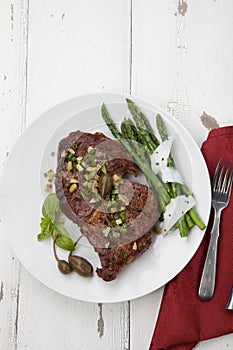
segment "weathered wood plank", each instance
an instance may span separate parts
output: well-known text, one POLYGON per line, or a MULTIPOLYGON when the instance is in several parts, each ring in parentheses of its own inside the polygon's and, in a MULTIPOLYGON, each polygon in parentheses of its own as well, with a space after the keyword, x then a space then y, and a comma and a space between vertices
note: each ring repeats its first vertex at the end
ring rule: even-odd
POLYGON ((129 42, 130 36, 130 1, 118 0, 105 0, 95 1, 73 0, 68 3, 61 1, 39 1, 31 3, 30 16, 29 56, 28 101, 28 115, 30 119, 56 104, 64 100, 84 94, 96 92, 129 92, 130 84, 130 46, 129 42))
POLYGON ((131 349, 136 350, 149 349, 150 344, 159 310, 161 299, 162 301, 163 287, 157 291, 149 294, 146 296, 131 301, 130 316, 130 341, 131 349))
POLYGON ((113 344, 118 349, 124 349, 128 350, 127 344, 128 340, 128 335, 126 331, 128 328, 128 310, 127 303, 97 305, 78 301, 64 297, 50 290, 32 277, 28 272, 23 271, 20 288, 18 327, 18 337, 17 349, 30 349, 41 350, 46 343, 46 348, 51 349, 63 350, 67 348, 71 350, 82 349, 106 349, 113 344))
MULTIPOLYGON (((30 2, 28 33, 28 64, 26 92, 27 96, 27 107, 26 120, 27 124, 33 121, 35 117, 50 107, 64 100, 78 95, 96 91, 111 91, 128 92, 130 85, 130 20, 130 3, 123 1, 112 1, 102 0, 97 3, 88 1, 73 1, 68 2, 58 1, 30 2)), ((101 305, 76 301, 64 297, 53 292, 42 285, 22 269, 19 296, 19 307, 17 337, 18 350, 26 348, 41 349, 45 346, 50 349, 92 349, 108 349, 111 345, 118 349, 128 349, 129 339, 129 302, 107 305, 101 305), (32 314, 37 316, 32 318, 32 314)))
POLYGON ((223 1, 199 0, 194 3, 189 1, 189 8, 186 17, 187 22, 186 31, 188 47, 187 62, 187 75, 189 99, 191 108, 189 129, 192 133, 199 144, 201 143, 202 139, 206 137, 208 131, 203 126, 200 120, 203 110, 215 118, 221 126, 231 124, 233 120, 233 104, 231 91, 233 87, 233 69, 231 59, 233 51, 233 42, 232 38, 233 24, 233 20, 231 15, 233 10, 233 3, 229 0, 223 1))
POLYGON ((133 43, 132 68, 133 77, 132 86, 132 93, 141 97, 147 100, 154 101, 164 105, 166 104, 170 92, 173 86, 173 67, 171 66, 174 42, 174 27, 175 23, 174 10, 174 1, 133 0, 133 43))
MULTIPOLYGON (((27 39, 25 26, 27 23, 27 1, 3 1, 0 6, 1 19, 0 22, 0 45, 2 49, 2 53, 0 57, 0 138, 1 145, 0 150, 0 173, 5 165, 6 159, 20 134, 24 126, 25 106, 25 78, 27 70, 26 65, 27 39)), ((17 342, 19 311, 19 293, 21 278, 21 265, 15 257, 6 241, 5 235, 8 232, 2 232, 1 223, 2 218, 0 218, 0 283, 1 287, 0 298, 0 339, 1 349, 13 350, 17 348, 17 342)))

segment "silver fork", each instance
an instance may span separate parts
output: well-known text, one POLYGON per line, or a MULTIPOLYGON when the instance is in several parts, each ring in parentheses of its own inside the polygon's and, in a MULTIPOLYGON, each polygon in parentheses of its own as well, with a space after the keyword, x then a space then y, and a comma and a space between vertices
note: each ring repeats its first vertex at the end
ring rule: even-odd
POLYGON ((214 209, 214 214, 215 214, 213 227, 211 232, 211 236, 207 254, 203 270, 198 294, 200 299, 204 301, 207 301, 211 299, 214 293, 216 272, 217 251, 217 247, 219 234, 219 226, 221 214, 222 210, 227 207, 230 197, 232 187, 233 177, 233 169, 230 173, 231 166, 224 160, 221 166, 221 159, 217 165, 214 176, 212 184, 212 205, 214 209))

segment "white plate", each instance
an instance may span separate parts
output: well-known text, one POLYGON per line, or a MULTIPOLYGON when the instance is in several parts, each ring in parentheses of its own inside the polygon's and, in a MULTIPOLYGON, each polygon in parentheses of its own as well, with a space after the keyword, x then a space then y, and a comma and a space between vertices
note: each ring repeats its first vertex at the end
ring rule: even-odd
MULTIPOLYGON (((111 135, 103 124, 100 113, 100 105, 105 102, 116 121, 120 122, 128 113, 124 101, 127 96, 115 94, 93 94, 80 97, 58 105, 45 113, 28 127, 15 146, 9 157, 2 176, 0 191, 1 200, 0 205, 0 211, 1 225, 14 252, 25 267, 40 281, 57 292, 76 299, 92 302, 117 302, 137 298, 153 291, 164 285, 180 272, 190 260, 201 243, 204 233, 195 227, 188 238, 181 239, 178 233, 170 234, 166 236, 158 236, 153 244, 145 254, 127 267, 114 282, 106 283, 96 276, 90 279, 85 279, 74 273, 68 276, 61 275, 57 270, 56 264, 52 254, 51 240, 38 243, 36 236, 39 230, 42 201, 42 193, 41 188, 44 184, 45 179, 41 176, 42 172, 55 167, 55 157, 51 157, 50 153, 56 150, 57 142, 69 132, 79 129, 85 131, 90 130, 94 131, 101 130, 111 137, 111 135)), ((173 153, 178 167, 186 182, 193 191, 197 201, 197 210, 206 224, 209 218, 211 194, 208 171, 201 153, 194 140, 182 125, 165 111, 150 105, 136 98, 131 98, 143 109, 153 125, 156 113, 160 113, 164 118, 169 134, 174 137, 173 153)), ((83 244, 78 250, 79 254, 85 256, 96 267, 99 263, 98 257, 88 245, 83 244)), ((63 251, 59 250, 60 257, 67 256, 63 251)))

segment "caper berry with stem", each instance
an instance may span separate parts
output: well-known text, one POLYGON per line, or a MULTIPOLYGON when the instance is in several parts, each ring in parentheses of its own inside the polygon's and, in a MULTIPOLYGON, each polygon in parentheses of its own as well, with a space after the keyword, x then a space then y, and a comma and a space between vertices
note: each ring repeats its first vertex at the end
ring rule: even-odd
MULTIPOLYGON (((88 260, 82 257, 75 255, 72 254, 72 252, 70 252, 68 258, 70 267, 77 273, 81 276, 84 277, 92 277, 93 275, 93 267, 88 260)), ((74 244, 76 246, 81 238, 86 235, 81 235, 76 241, 74 244)))
POLYGON ((84 258, 80 256, 70 254, 68 260, 69 258, 69 264, 73 270, 83 277, 92 277, 93 275, 93 268, 89 261, 84 258))
POLYGON ((71 268, 68 262, 64 260, 60 260, 57 255, 56 250, 55 243, 56 245, 56 240, 58 239, 59 235, 56 235, 53 241, 53 250, 55 258, 57 261, 57 266, 59 270, 61 273, 66 275, 70 273, 71 272, 71 268))
POLYGON ((58 260, 58 264, 57 265, 59 270, 62 274, 66 274, 65 275, 70 273, 71 272, 71 268, 69 263, 67 261, 63 260, 58 260))
POLYGON ((108 174, 103 174, 100 176, 99 185, 99 192, 103 199, 109 192, 111 192, 113 186, 113 182, 112 177, 108 174))

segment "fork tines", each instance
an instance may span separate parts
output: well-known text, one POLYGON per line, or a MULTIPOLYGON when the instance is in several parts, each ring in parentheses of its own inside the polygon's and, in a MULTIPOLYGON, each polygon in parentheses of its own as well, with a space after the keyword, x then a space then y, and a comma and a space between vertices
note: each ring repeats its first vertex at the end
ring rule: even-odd
POLYGON ((230 172, 231 166, 231 163, 226 161, 225 159, 223 162, 220 159, 219 161, 216 168, 213 180, 212 187, 213 191, 215 191, 225 193, 230 193, 231 191, 233 179, 233 168, 230 172), (230 175, 229 176, 229 171, 230 173, 230 175), (222 166, 221 163, 221 161, 222 162, 222 166))

